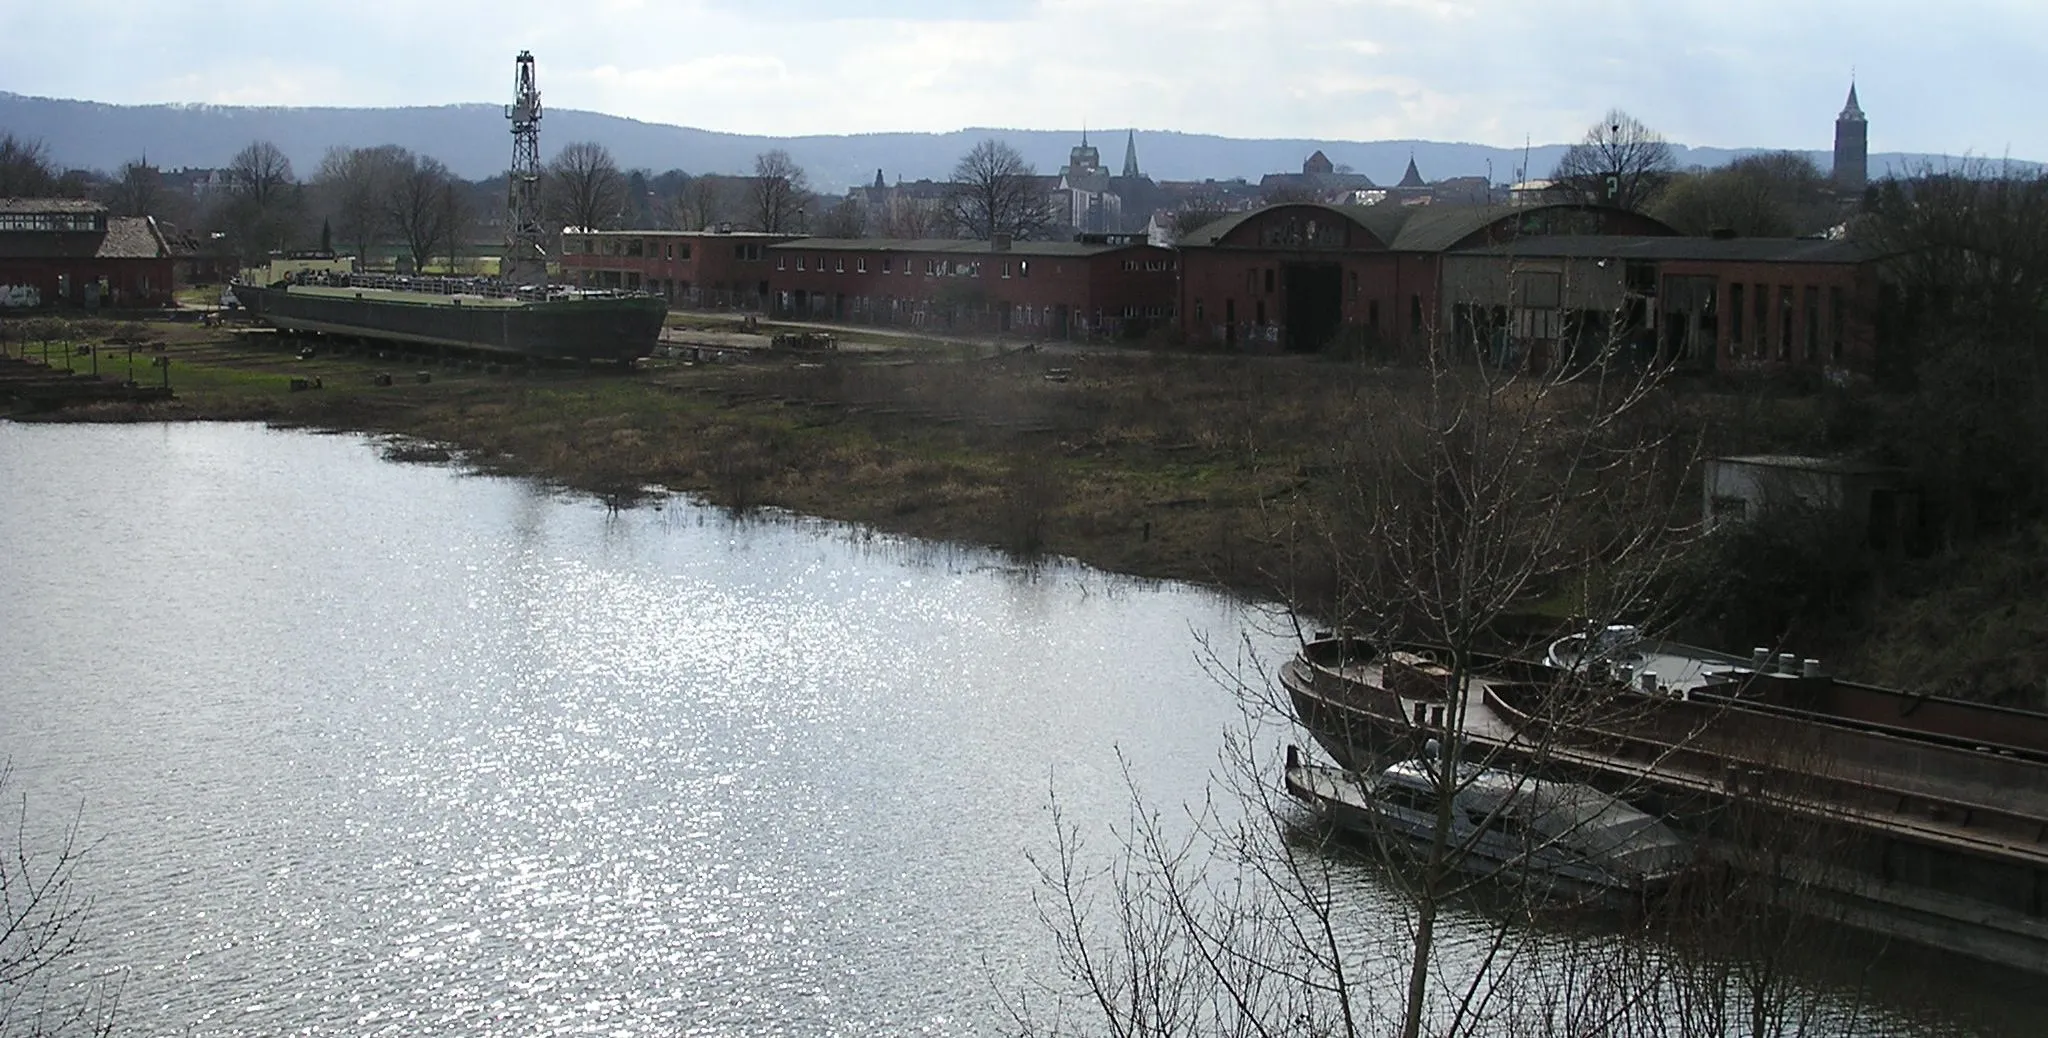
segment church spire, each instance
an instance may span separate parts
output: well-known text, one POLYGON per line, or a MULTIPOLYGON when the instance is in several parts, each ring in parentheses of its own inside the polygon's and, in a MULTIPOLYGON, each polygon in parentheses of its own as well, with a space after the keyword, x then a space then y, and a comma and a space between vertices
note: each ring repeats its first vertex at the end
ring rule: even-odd
POLYGON ((1142 176, 1138 162, 1135 141, 1135 131, 1132 127, 1127 133, 1127 146, 1121 175, 1126 178, 1138 179, 1142 176))
POLYGON ((1844 108, 1838 117, 1838 121, 1865 121, 1865 116, 1859 105, 1855 83, 1853 77, 1844 108))
POLYGON ((1428 186, 1421 176, 1412 153, 1403 176, 1397 186, 1401 188, 1420 188, 1428 186))

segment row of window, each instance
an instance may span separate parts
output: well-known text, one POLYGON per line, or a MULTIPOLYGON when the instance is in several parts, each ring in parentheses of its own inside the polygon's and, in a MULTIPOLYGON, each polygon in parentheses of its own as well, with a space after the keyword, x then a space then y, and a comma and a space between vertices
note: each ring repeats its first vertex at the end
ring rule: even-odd
POLYGON ((0 232, 19 231, 42 232, 101 232, 106 230, 103 215, 91 213, 0 213, 0 232))
MULTIPOLYGON (((790 269, 791 261, 796 272, 811 270, 819 272, 848 273, 847 259, 843 257, 807 256, 797 254, 793 257, 777 255, 775 269, 779 271, 790 269)), ((926 258, 923 262, 923 274, 927 277, 961 277, 978 278, 982 276, 982 263, 978 260, 966 261, 926 258)), ((1029 260, 1006 261, 1002 264, 1001 278, 1030 277, 1029 260)), ((894 257, 882 256, 879 262, 879 273, 885 275, 894 274, 894 257)), ((869 272, 868 257, 856 256, 853 261, 853 273, 864 274, 869 272)), ((907 257, 902 265, 902 274, 915 276, 917 269, 907 257)))
POLYGON ((1174 269, 1173 260, 1167 259, 1139 260, 1134 258, 1123 261, 1123 269, 1128 272, 1133 272, 1141 270, 1148 272, 1162 272, 1174 269))
POLYGON ((1728 285, 1729 355, 1741 356, 1747 346, 1753 358, 1764 359, 1774 354, 1779 361, 1792 361, 1795 351, 1806 362, 1819 360, 1824 347, 1829 361, 1840 361, 1845 347, 1846 313, 1846 294, 1840 286, 1829 286, 1827 311, 1822 313, 1820 286, 1807 285, 1795 290, 1794 286, 1762 284, 1747 285, 1739 282, 1728 285), (1795 297, 1802 305, 1795 308, 1795 297))
MULTIPOLYGON (((644 239, 592 238, 564 237, 562 251, 565 255, 576 254, 615 256, 630 258, 657 258, 670 261, 689 261, 692 257, 692 243, 688 241, 648 242, 644 239)), ((757 262, 764 258, 764 245, 758 242, 732 243, 734 261, 757 262)))

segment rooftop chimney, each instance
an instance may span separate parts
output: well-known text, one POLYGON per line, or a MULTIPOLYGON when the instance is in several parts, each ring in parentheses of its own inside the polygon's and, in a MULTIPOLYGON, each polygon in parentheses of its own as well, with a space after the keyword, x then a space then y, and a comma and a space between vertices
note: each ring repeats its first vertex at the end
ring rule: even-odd
POLYGON ((992 235, 991 244, 991 252, 1006 252, 1011 250, 1013 237, 1011 233, 1005 232, 998 232, 992 235))

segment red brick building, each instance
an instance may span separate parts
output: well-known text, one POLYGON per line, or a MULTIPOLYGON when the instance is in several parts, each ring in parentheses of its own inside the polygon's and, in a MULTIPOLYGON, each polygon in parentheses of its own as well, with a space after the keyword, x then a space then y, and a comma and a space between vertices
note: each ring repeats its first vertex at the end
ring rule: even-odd
POLYGON ((1854 242, 1804 239, 1596 236, 1539 236, 1447 255, 1444 260, 1445 323, 1456 341, 1518 353, 1526 349, 1538 356, 1617 335, 1626 335, 1641 353, 1697 371, 1798 370, 1872 372, 1876 361, 1877 262, 1870 250, 1854 242))
POLYGON ((174 276, 172 253, 152 218, 146 217, 110 217, 103 205, 85 200, 0 198, 0 307, 73 305, 87 307, 153 307, 171 304, 174 276))
POLYGON ((960 332, 1012 333, 1059 338, 1113 338, 1138 336, 1172 322, 1178 263, 1174 250, 1145 243, 1143 234, 1106 234, 1065 242, 1022 242, 939 239, 801 239, 770 247, 774 314, 802 319, 884 324, 960 332))
POLYGON ((770 291, 768 247, 791 240, 795 235, 732 231, 570 231, 563 235, 560 261, 566 282, 586 287, 644 291, 663 296, 676 306, 761 309, 770 291))
POLYGON ((1678 232, 1649 217, 1626 210, 1571 204, 1527 206, 1340 206, 1288 202, 1225 218, 1187 235, 1180 244, 1182 272, 1178 306, 1182 332, 1191 343, 1211 343, 1233 348, 1317 350, 1336 342, 1364 348, 1409 348, 1426 341, 1441 323, 1445 308, 1441 290, 1442 257, 1451 251, 1497 245, 1533 235, 1674 235, 1678 232))

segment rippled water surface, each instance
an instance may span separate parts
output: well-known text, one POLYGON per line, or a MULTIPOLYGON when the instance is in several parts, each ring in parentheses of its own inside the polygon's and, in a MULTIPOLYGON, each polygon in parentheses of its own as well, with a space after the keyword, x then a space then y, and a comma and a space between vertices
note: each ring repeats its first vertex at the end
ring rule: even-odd
POLYGON ((1269 662, 1285 650, 1248 608, 1200 589, 1139 583, 1068 566, 1026 573, 979 552, 934 548, 806 521, 738 522, 679 502, 620 513, 520 481, 384 462, 366 440, 233 426, 23 427, 0 423, 0 756, 13 760, 15 787, 99 841, 83 875, 97 903, 81 972, 120 970, 124 1029, 159 1034, 985 1034, 1005 1023, 994 993, 1044 973, 1051 952, 1031 905, 1037 877, 1026 853, 1050 848, 1049 789, 1073 821, 1099 828, 1128 814, 1122 764, 1162 806, 1201 797, 1239 705, 1201 666, 1203 639, 1269 662))
POLYGON ((365 441, 235 427, 0 428, 0 647, 0 748, 39 803, 76 803, 95 848, 97 962, 129 967, 123 1018, 159 1031, 396 1033, 495 1022, 507 1031, 980 1032, 997 1022, 992 988, 1043 961, 1025 852, 1049 845, 1048 789, 1085 817, 1124 810, 1119 747, 1152 789, 1200 790, 1235 704, 1197 665, 1198 635, 1237 639, 1247 616, 1227 599, 1193 589, 1139 584, 1071 567, 1023 574, 984 554, 923 547, 802 521, 740 523, 682 504, 617 513, 518 481, 384 462, 365 441))

